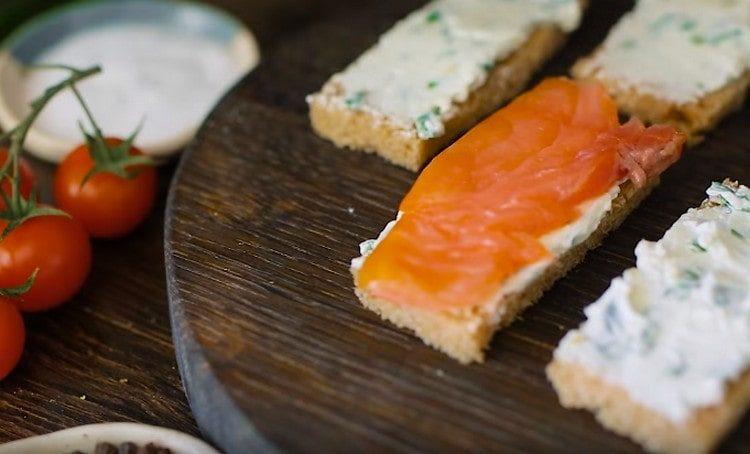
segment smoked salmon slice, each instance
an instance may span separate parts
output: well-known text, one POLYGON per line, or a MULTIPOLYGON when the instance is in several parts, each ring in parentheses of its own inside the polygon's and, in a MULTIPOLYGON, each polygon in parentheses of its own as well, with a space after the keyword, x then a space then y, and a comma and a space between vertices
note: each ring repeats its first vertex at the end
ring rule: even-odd
POLYGON ((586 203, 602 196, 629 179, 637 186, 643 186, 679 158, 685 138, 671 126, 646 127, 635 119, 620 126, 616 104, 601 85, 560 78, 546 80, 475 127, 431 162, 417 180, 401 204, 399 219, 365 259, 355 278, 358 289, 370 297, 397 304, 439 311, 479 306, 497 295, 504 282, 530 265, 554 258, 542 240, 544 236, 571 224, 581 217, 586 203))

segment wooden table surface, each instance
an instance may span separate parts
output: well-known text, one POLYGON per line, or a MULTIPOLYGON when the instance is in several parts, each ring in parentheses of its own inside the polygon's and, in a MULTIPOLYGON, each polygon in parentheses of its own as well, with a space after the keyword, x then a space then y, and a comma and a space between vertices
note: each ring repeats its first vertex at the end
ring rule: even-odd
MULTIPOLYGON (((8 378, 0 383, 0 443, 84 424, 118 421, 132 421, 158 425, 194 434, 198 432, 185 396, 176 365, 168 315, 163 254, 163 217, 166 192, 174 167, 174 162, 160 170, 161 186, 157 208, 148 223, 124 241, 95 241, 93 271, 83 291, 70 303, 50 313, 31 316, 26 319, 28 335, 26 350, 18 369, 8 378)), ((256 33, 263 47, 272 42, 280 30, 292 26, 314 8, 327 7, 323 1, 268 0, 215 0, 210 2, 225 8, 247 22, 256 33)), ((52 166, 35 162, 44 193, 50 182, 52 166)))

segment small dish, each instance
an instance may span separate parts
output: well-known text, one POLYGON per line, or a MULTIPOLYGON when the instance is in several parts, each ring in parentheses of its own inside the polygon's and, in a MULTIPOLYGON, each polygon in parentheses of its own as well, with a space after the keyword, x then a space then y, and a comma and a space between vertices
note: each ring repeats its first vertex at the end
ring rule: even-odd
POLYGON ((87 453, 93 453, 98 442, 106 442, 117 446, 128 441, 143 447, 151 442, 156 446, 170 449, 175 454, 220 454, 215 449, 199 439, 177 431, 158 427, 132 423, 104 423, 77 427, 53 433, 20 440, 0 445, 0 454, 54 454, 80 451, 87 453))
MULTIPOLYGON (((28 111, 28 103, 40 94, 44 83, 61 81, 65 74, 58 70, 30 70, 29 65, 52 63, 86 66, 103 63, 103 74, 83 82, 79 86, 107 135, 126 137, 143 119, 144 125, 135 144, 145 152, 157 158, 166 157, 180 150, 190 141, 213 106, 229 88, 256 66, 259 60, 259 49, 253 34, 239 21, 221 10, 195 2, 176 0, 90 0, 54 9, 23 25, 0 45, 0 126, 6 130, 16 125, 28 111), (138 58, 138 44, 106 47, 100 38, 112 33, 121 33, 129 27, 135 27, 128 36, 142 37, 140 47, 146 55, 138 58), (59 50, 64 43, 84 40, 84 35, 98 43, 99 52, 91 51, 59 50), (206 90, 177 91, 179 87, 192 87, 190 78, 196 67, 202 70, 196 80, 206 80, 206 90), (213 54, 201 54, 192 43, 204 44, 213 54), (70 55, 72 61, 49 61, 52 56, 70 55), (170 69, 186 63, 192 64, 179 72, 170 69), (163 47, 150 52, 149 41, 163 47), (134 93, 132 88, 136 82, 145 88, 134 93), (159 58, 170 53, 164 49, 173 49, 173 58, 159 58), (155 75, 161 77, 160 86, 153 83, 155 75), (99 101, 86 90, 99 94, 99 101), (214 60, 222 63, 218 70, 214 60)), ((65 93, 55 99, 42 114, 28 136, 26 147, 31 153, 44 160, 58 162, 74 147, 83 141, 77 123, 85 118, 71 93, 65 93)))

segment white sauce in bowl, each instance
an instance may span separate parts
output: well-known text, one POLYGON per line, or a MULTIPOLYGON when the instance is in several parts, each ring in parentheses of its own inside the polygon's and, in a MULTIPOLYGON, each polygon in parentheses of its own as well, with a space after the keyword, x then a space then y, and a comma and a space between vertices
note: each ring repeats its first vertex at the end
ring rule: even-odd
MULTIPOLYGON (((251 36, 240 34, 231 46, 197 33, 168 26, 123 23, 85 30, 65 38, 39 56, 36 63, 65 64, 83 68, 98 64, 102 66, 104 72, 80 83, 79 88, 106 135, 127 137, 143 122, 143 126, 135 144, 151 155, 169 154, 186 144, 222 95, 258 62, 258 50, 251 36)), ((50 148, 55 142, 62 143, 59 150, 39 152, 47 159, 60 160, 71 144, 80 143, 82 138, 78 122, 85 119, 84 114, 71 92, 65 92, 51 102, 38 118, 33 131, 37 138, 44 136, 51 140, 41 140, 50 148)), ((19 80, 17 91, 10 101, 11 109, 22 114, 28 112, 28 104, 48 87, 67 76, 67 72, 54 70, 36 70, 25 73, 19 80)))

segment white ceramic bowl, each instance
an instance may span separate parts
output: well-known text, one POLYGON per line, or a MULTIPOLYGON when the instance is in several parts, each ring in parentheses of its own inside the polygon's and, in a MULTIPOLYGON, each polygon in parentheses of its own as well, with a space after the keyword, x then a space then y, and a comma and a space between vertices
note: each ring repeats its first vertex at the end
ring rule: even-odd
MULTIPOLYGON (((35 64, 38 57, 61 40, 92 27, 105 27, 118 24, 134 24, 163 25, 165 29, 199 34, 227 48, 238 76, 226 89, 254 68, 259 60, 259 49, 254 36, 242 23, 218 9, 189 1, 161 0, 112 0, 79 2, 52 10, 22 26, 0 45, 0 127, 6 130, 15 126, 28 111, 28 97, 22 85, 27 72, 26 65, 35 64)), ((41 159, 52 162, 59 162, 74 147, 82 142, 82 138, 72 139, 69 134, 66 138, 36 126, 30 130, 26 145, 27 150, 41 159)), ((137 144, 145 153, 158 158, 166 157, 180 150, 194 137, 203 119, 195 124, 185 124, 177 133, 137 144)))
POLYGON ((117 446, 124 442, 131 442, 141 446, 153 443, 157 446, 170 449, 174 454, 220 454, 216 450, 201 440, 180 432, 152 426, 130 423, 107 423, 101 424, 82 426, 57 432, 16 441, 0 445, 0 454, 56 454, 80 451, 86 453, 93 453, 97 442, 107 442, 117 446))

